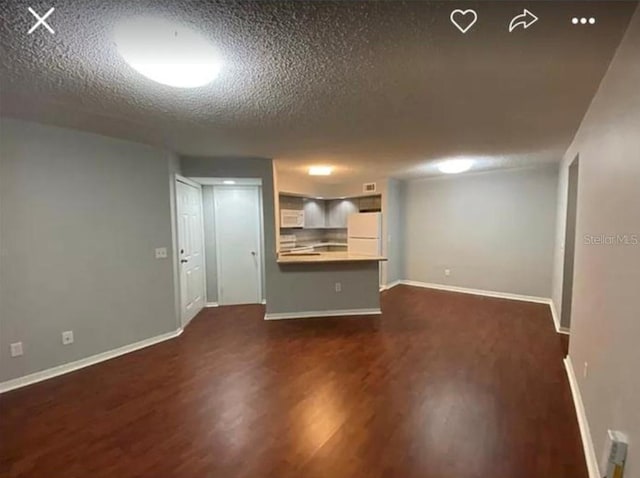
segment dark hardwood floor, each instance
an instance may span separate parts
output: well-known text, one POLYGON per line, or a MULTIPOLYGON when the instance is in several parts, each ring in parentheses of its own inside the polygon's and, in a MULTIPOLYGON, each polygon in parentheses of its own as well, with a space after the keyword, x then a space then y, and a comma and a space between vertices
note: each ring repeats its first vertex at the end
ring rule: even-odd
POLYGON ((559 334, 560 338, 562 344, 563 356, 567 356, 569 352, 569 344, 570 336, 567 334, 559 334))
POLYGON ((206 477, 405 478, 587 478, 587 473, 572 399, 564 368, 562 339, 555 333, 548 306, 400 286, 383 293, 383 317, 263 321, 263 307, 249 306, 207 309, 194 320, 181 337, 86 369, 0 396, 0 476, 50 478, 206 477))

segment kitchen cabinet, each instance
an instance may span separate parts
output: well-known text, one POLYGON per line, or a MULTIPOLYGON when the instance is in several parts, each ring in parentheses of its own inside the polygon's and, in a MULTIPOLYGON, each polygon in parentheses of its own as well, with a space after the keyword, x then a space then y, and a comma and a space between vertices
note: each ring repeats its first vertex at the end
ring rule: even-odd
POLYGON ((377 212, 381 211, 382 207, 380 194, 375 196, 371 196, 359 198, 359 212, 377 212))
POLYGON ((284 195, 279 195, 279 203, 280 209, 298 210, 303 210, 303 198, 301 197, 292 196, 284 195))
POLYGON ((326 227, 333 228, 347 228, 347 219, 350 214, 354 214, 359 212, 358 205, 353 200, 347 199, 336 199, 327 201, 327 208, 326 227))
POLYGON ((303 208, 305 215, 304 224, 304 228, 324 228, 326 225, 326 204, 325 200, 304 198, 303 208))
POLYGON ((362 209, 358 198, 348 199, 337 199, 325 200, 321 199, 296 197, 284 195, 280 195, 280 209, 300 210, 304 211, 304 229, 320 229, 325 228, 346 229, 349 215, 358 213, 362 209))

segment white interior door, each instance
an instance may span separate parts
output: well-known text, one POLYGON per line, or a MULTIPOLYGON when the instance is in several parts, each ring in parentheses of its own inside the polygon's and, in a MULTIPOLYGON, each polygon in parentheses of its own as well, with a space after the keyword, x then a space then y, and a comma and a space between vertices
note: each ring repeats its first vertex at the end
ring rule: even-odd
POLYGON ((260 188, 256 186, 214 186, 216 244, 218 280, 218 301, 220 305, 261 303, 262 287, 262 230, 260 188))
POLYGON ((184 328, 204 306, 205 287, 204 280, 203 235, 202 195, 200 187, 177 180, 176 185, 176 191, 178 226, 178 256, 180 271, 181 312, 182 325, 184 328))

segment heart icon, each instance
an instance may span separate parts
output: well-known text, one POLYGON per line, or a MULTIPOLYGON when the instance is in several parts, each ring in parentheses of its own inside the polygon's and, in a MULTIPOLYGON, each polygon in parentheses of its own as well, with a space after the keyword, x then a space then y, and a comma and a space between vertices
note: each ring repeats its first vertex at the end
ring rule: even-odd
POLYGON ((471 9, 464 10, 456 9, 451 12, 450 19, 453 24, 464 34, 476 23, 478 17, 476 12, 471 9))

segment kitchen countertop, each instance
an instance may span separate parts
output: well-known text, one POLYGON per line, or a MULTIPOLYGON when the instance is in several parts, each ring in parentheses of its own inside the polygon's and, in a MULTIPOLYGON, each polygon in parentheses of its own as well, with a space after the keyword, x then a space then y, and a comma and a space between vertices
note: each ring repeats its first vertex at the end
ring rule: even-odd
POLYGON ((350 253, 347 251, 329 251, 327 252, 301 253, 293 255, 285 253, 280 253, 277 260, 278 263, 324 263, 347 262, 385 261, 388 259, 382 256, 372 256, 350 253))

